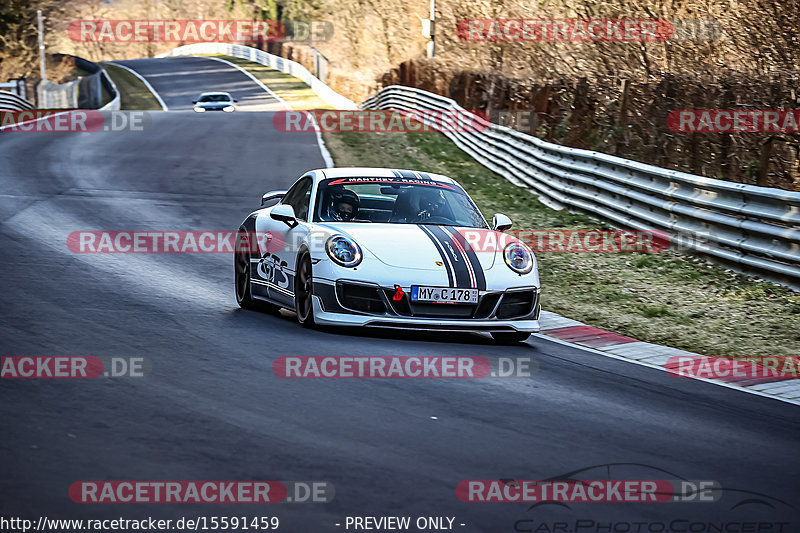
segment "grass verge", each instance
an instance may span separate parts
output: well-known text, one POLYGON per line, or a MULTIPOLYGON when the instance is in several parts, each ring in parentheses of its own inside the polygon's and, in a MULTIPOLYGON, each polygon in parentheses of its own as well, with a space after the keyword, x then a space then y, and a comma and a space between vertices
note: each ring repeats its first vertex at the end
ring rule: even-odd
POLYGON ((125 69, 106 63, 102 63, 104 67, 116 86, 120 93, 121 105, 121 110, 162 110, 161 106, 150 91, 142 81, 125 69))
MULTIPOLYGON (((769 355, 796 356, 800 353, 800 294, 783 287, 742 275, 693 256, 668 251, 648 254, 612 253, 537 253, 543 290, 543 307, 568 317, 641 340, 714 356, 755 357, 769 355)), ((337 166, 371 166, 416 169, 450 175, 462 184, 489 220, 496 211, 510 215, 516 229, 587 229, 608 227, 590 216, 549 209, 525 189, 517 187, 476 162, 443 135, 436 133, 324 133, 324 140, 337 166)))

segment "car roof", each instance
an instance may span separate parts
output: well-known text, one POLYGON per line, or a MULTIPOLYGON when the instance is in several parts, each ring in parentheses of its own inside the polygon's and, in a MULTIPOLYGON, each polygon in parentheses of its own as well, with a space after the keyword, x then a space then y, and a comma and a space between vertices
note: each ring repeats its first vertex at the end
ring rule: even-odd
POLYGON ((226 92, 218 91, 215 91, 211 92, 204 92, 200 94, 200 96, 215 95, 220 95, 231 96, 230 93, 226 92))
POLYGON ((352 177, 383 177, 387 178, 402 177, 422 179, 427 179, 449 183, 457 183, 451 178, 443 175, 421 171, 415 171, 403 169, 380 168, 374 167, 339 167, 337 168, 329 168, 317 169, 313 171, 318 180, 333 178, 352 177))

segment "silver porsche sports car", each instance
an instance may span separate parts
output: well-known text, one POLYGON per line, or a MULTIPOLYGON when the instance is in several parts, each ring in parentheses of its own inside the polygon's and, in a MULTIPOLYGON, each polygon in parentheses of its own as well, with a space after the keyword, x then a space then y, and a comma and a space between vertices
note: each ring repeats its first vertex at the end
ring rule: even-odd
POLYGON ((193 101, 195 112, 217 111, 232 112, 236 110, 235 104, 237 101, 228 92, 207 92, 201 94, 198 99, 193 101))
POLYGON ((535 256, 526 244, 503 232, 511 227, 511 220, 501 213, 494 216, 491 228, 463 188, 451 178, 423 172, 377 168, 330 168, 308 171, 286 191, 271 191, 262 196, 262 205, 279 202, 252 212, 239 227, 235 256, 235 284, 237 301, 242 308, 293 309, 301 325, 352 326, 436 330, 455 330, 488 332, 500 343, 520 342, 538 330, 540 284, 535 256))

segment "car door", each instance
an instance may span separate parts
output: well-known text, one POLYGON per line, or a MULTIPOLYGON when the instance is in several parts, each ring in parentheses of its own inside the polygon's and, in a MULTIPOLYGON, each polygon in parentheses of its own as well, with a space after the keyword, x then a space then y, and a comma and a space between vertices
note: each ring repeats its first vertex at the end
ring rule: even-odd
POLYGON ((308 216, 313 180, 311 176, 304 176, 291 187, 279 204, 291 205, 297 217, 297 226, 291 227, 284 222, 272 219, 268 214, 260 217, 256 222, 256 230, 264 245, 260 247, 261 256, 257 269, 257 276, 264 281, 269 298, 287 305, 293 305, 294 277, 299 246, 309 229, 308 216))

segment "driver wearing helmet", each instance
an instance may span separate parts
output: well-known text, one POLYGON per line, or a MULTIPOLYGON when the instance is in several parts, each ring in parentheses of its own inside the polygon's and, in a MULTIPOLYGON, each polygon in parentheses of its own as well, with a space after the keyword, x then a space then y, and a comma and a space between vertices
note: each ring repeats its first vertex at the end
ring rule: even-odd
POLYGON ((359 196, 352 191, 345 189, 334 191, 331 195, 331 199, 327 209, 327 213, 329 220, 344 221, 351 221, 357 216, 359 208, 359 196))
POLYGON ((416 220, 422 220, 433 217, 441 217, 446 202, 442 191, 433 189, 434 190, 424 190, 419 201, 419 206, 420 210, 416 216, 416 220))

